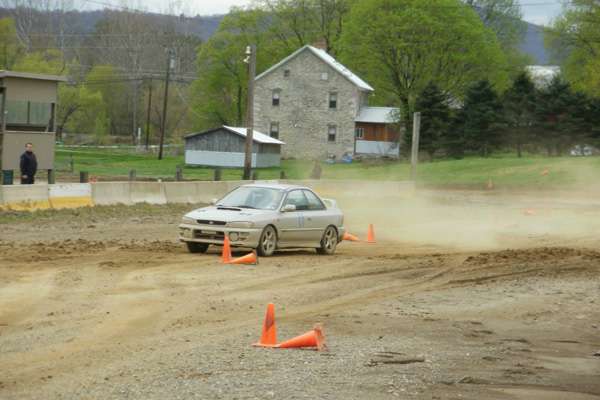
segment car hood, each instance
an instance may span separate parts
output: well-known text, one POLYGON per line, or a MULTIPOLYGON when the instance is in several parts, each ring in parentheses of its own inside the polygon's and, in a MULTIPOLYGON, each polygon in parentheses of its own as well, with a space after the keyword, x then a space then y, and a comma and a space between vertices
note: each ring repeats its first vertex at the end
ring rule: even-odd
POLYGON ((271 210, 252 209, 225 207, 209 206, 189 212, 185 217, 200 220, 213 220, 229 222, 230 221, 242 221, 252 219, 259 216, 267 214, 272 214, 275 212, 271 210))

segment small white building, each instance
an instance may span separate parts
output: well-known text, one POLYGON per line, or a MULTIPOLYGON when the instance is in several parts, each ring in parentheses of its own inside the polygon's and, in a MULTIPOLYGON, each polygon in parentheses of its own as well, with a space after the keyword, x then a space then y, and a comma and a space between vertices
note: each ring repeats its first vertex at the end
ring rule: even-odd
MULTIPOLYGON (((184 136, 186 149, 185 154, 185 164, 223 167, 244 167, 245 157, 245 145, 247 133, 247 128, 224 126, 184 136)), ((253 139, 252 152, 252 168, 280 166, 281 154, 281 145, 286 144, 254 129, 252 135, 253 139)))

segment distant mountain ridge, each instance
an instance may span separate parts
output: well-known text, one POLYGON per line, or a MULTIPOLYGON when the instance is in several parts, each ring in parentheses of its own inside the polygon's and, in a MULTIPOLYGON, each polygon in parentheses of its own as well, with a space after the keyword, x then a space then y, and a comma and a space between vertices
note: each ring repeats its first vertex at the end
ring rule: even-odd
MULTIPOLYGON (((175 25, 178 32, 182 34, 199 36, 203 42, 211 38, 216 32, 222 20, 225 16, 224 14, 216 14, 218 15, 204 16, 197 15, 193 17, 175 18, 175 25)), ((523 22, 527 24, 526 36, 524 42, 521 47, 522 52, 532 56, 535 65, 549 65, 550 61, 550 56, 544 45, 541 27, 531 23, 523 22)), ((75 25, 85 33, 89 33, 94 31, 95 27, 105 16, 105 11, 101 10, 94 11, 72 11, 71 16, 75 20, 75 25)), ((10 17, 12 13, 11 9, 0 8, 0 17, 10 17)), ((164 17, 152 14, 147 14, 150 19, 164 17)))

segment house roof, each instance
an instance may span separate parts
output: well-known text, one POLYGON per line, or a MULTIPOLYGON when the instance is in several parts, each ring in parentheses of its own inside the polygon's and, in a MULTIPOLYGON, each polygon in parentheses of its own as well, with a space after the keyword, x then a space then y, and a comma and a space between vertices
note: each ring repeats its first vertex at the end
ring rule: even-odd
MULTIPOLYGON (((186 139, 197 136, 203 134, 215 131, 215 130, 223 128, 229 131, 245 138, 247 135, 247 128, 243 127, 232 127, 223 125, 223 126, 216 128, 211 129, 201 132, 190 134, 183 137, 186 139)), ((278 144, 283 145, 285 143, 262 133, 256 130, 253 130, 252 135, 253 141, 264 144, 278 144)))
POLYGON ((358 116, 355 118, 355 122, 383 123, 392 123, 396 122, 393 118, 392 111, 399 110, 398 108, 388 107, 363 107, 360 112, 358 116))
POLYGON ((9 77, 20 78, 33 79, 53 81, 62 82, 66 82, 68 77, 62 76, 50 75, 19 72, 12 71, 0 70, 0 78, 9 77))
POLYGON ((276 64, 259 75, 254 79, 257 80, 268 74, 304 51, 310 51, 321 59, 334 69, 351 81, 354 84, 362 90, 374 91, 374 89, 344 66, 338 62, 331 56, 324 51, 309 45, 306 45, 301 48, 276 64))

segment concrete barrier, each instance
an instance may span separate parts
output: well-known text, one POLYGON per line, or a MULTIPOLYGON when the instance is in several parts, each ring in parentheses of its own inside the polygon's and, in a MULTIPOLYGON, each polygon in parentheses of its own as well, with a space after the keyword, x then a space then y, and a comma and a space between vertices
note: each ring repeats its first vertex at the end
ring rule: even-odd
POLYGON ((115 205, 119 204, 130 205, 134 204, 130 196, 130 189, 129 182, 99 182, 91 184, 92 192, 92 198, 95 205, 115 205))
POLYGON ((130 182, 130 196, 131 200, 135 203, 141 203, 145 202, 151 204, 166 204, 166 200, 164 186, 162 183, 154 182, 130 182))
POLYGON ((197 187, 198 197, 198 201, 202 203, 209 204, 212 199, 219 199, 228 193, 228 189, 226 181, 196 181, 197 187))
POLYGON ((253 181, 246 181, 242 180, 240 181, 225 181, 226 185, 227 188, 226 193, 228 193, 240 186, 247 184, 253 183, 253 181))
POLYGON ((164 187, 165 194, 165 198, 167 203, 193 203, 191 204, 199 203, 198 186, 196 182, 169 182, 167 183, 163 183, 164 187))
POLYGON ((66 184, 58 184, 48 185, 49 200, 52 207, 57 209, 66 208, 76 208, 88 206, 94 206, 94 203, 92 199, 92 189, 90 183, 70 183, 66 184))
POLYGON ((2 191, 3 199, 3 203, 0 207, 4 210, 34 210, 47 209, 51 208, 48 186, 49 185, 4 185, 2 191))

